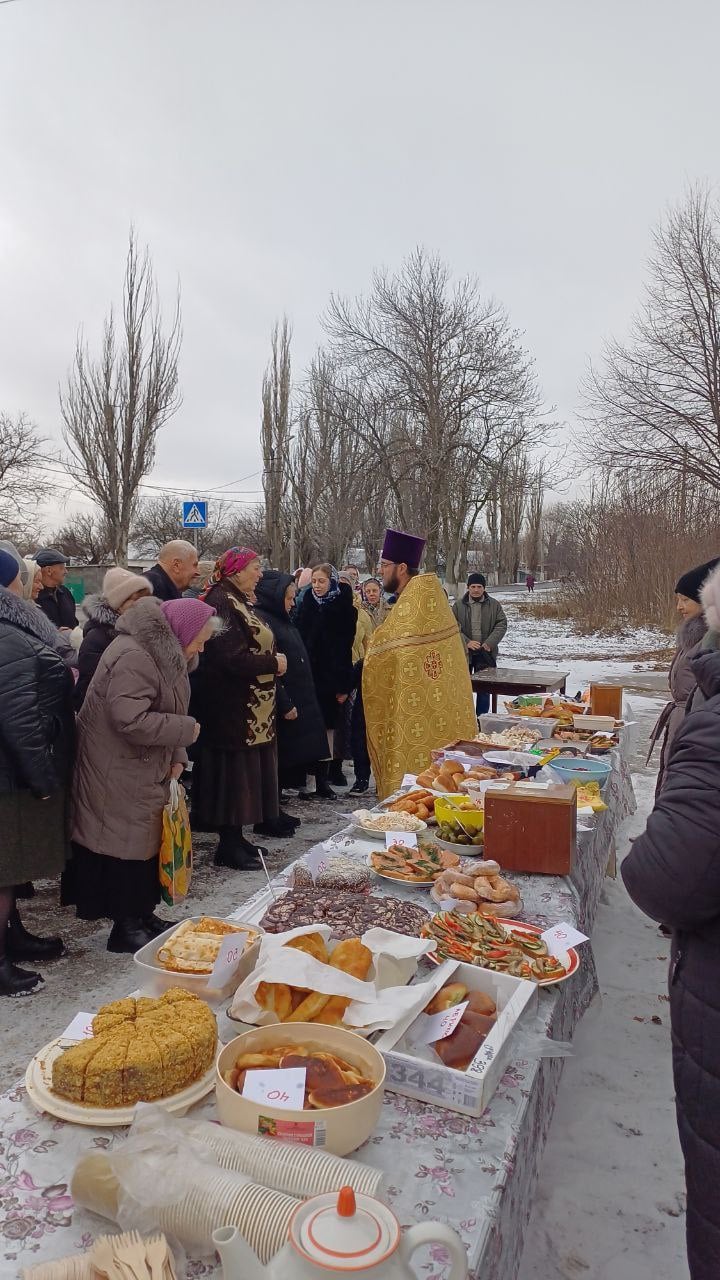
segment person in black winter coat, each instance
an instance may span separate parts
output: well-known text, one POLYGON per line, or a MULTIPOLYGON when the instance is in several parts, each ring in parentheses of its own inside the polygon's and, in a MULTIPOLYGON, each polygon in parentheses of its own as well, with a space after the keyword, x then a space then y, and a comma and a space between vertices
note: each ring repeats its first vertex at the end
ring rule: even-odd
POLYGON ((168 543, 159 550, 157 563, 145 572, 144 576, 150 583, 155 597, 164 602, 174 599, 179 599, 195 580, 198 572, 198 555, 193 545, 184 540, 178 539, 168 543))
MULTIPOLYGON (((308 654, 300 632, 291 619, 296 593, 295 581, 291 575, 275 570, 266 570, 257 586, 255 611, 273 631, 278 649, 286 655, 288 664, 286 672, 277 685, 278 768, 280 787, 304 787, 307 773, 313 770, 317 761, 327 754, 327 737, 322 714, 317 698, 308 654)), ((281 811, 280 818, 299 824, 281 811)))
POLYGON ((67 849, 67 803, 74 748, 73 681, 71 673, 54 648, 56 632, 41 611, 22 599, 22 585, 15 559, 0 550, 0 995, 27 995, 42 982, 39 974, 15 966, 14 960, 50 960, 63 953, 60 938, 38 938, 24 930, 15 905, 15 886, 35 878, 56 876, 63 870, 67 849))
POLYGON ((704 704, 687 715, 674 737, 662 790, 642 834, 633 844, 622 865, 622 876, 631 898, 648 916, 672 928, 669 993, 677 1119, 685 1163, 687 1191, 687 1246, 691 1280, 717 1280, 720 1273, 720 989, 720 650, 705 651, 691 661, 704 704))
POLYGON ((347 699, 354 686, 352 651, 357 621, 352 589, 348 584, 339 582, 337 572, 329 563, 313 566, 311 586, 304 595, 297 612, 297 624, 308 653, 317 697, 322 713, 328 740, 326 751, 316 774, 318 795, 335 799, 336 795, 327 781, 333 750, 333 736, 339 709, 347 699))
POLYGON ((90 597, 85 601, 85 610, 88 617, 83 629, 83 637, 78 656, 78 678, 75 685, 74 698, 75 711, 80 712, 90 683, 104 651, 116 637, 115 625, 120 615, 139 600, 153 593, 152 585, 145 576, 138 575, 119 567, 115 567, 108 570, 104 577, 102 595, 96 598, 90 597))
POLYGON ((61 552, 54 548, 43 548, 36 553, 35 560, 41 571, 42 587, 37 597, 37 604, 52 624, 60 630, 67 631, 74 630, 78 625, 75 601, 70 591, 64 584, 69 561, 61 552))

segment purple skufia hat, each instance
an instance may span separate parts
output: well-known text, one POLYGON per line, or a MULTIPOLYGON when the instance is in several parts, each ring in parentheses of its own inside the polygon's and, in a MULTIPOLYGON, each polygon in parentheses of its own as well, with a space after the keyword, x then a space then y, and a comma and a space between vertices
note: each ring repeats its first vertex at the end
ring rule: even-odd
POLYGON ((405 532, 392 529, 386 529, 382 553, 382 558, 396 564, 405 563, 409 569, 419 568, 425 546, 426 540, 405 532))

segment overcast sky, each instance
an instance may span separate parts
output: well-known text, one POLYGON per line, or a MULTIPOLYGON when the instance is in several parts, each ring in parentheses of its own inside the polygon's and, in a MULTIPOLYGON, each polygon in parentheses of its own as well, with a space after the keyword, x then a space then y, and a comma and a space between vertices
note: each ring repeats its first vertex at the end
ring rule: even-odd
MULTIPOLYGON (((651 226, 691 180, 719 180, 717 61, 720 36, 718 0, 332 0, 15 0, 0 8, 0 408, 25 411, 60 445, 57 387, 68 366, 79 324, 96 346, 108 303, 119 296, 129 223, 150 246, 168 313, 180 278, 185 335, 180 366, 184 405, 161 437, 154 480, 200 492, 259 472, 260 385, 273 320, 286 310, 294 326, 294 373, 299 376, 322 336, 318 319, 332 290, 351 295, 366 288, 374 266, 396 266, 417 242, 439 252, 457 274, 473 273, 505 305, 535 358, 544 398, 571 424, 578 406, 578 380, 607 333, 623 331, 640 295, 651 226)), ((251 491, 261 484, 257 474, 230 491, 251 491)))

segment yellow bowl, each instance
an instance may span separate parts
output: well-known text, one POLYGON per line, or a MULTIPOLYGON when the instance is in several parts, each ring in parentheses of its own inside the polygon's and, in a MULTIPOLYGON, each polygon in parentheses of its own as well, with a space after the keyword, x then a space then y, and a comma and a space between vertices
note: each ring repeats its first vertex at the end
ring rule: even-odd
POLYGON ((312 1023, 279 1024, 254 1029, 235 1038, 221 1050, 216 1063, 216 1098, 219 1119, 223 1125, 240 1131, 318 1146, 342 1157, 355 1150, 370 1137, 378 1122, 382 1106, 386 1068, 382 1055, 362 1037, 344 1028, 312 1023), (281 1045, 303 1046, 310 1050, 334 1054, 361 1070, 367 1077, 377 1082, 375 1088, 364 1097, 341 1106, 319 1110, 298 1110, 280 1109, 244 1098, 225 1082, 222 1072, 231 1070, 240 1054, 267 1051, 281 1045))
POLYGON ((467 800, 467 795, 459 795, 455 797, 451 796, 435 797, 435 816, 439 823, 447 823, 460 822, 469 831, 479 832, 483 830, 484 824, 484 811, 475 808, 467 809, 460 808, 457 804, 453 804, 453 800, 467 800))

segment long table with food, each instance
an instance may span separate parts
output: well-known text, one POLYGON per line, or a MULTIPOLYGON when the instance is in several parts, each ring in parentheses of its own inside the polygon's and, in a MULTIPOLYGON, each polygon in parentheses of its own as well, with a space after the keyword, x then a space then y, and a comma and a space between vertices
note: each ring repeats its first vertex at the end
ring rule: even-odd
MULTIPOLYGON (((381 807, 359 814, 332 837, 308 852, 224 920, 185 920, 136 956, 135 980, 141 993, 103 1008, 76 1041, 52 1043, 32 1063, 25 1081, 0 1097, 0 1147, 5 1182, 0 1208, 2 1274, 87 1250, 100 1234, 139 1222, 118 1204, 117 1176, 124 1194, 139 1194, 118 1172, 136 1100, 171 1099, 163 1105, 194 1120, 188 1168, 203 1142, 220 1152, 220 1133, 233 1136, 219 1155, 223 1176, 192 1211, 197 1234, 184 1240, 195 1276, 220 1276, 220 1265, 191 1243, 241 1210, 229 1168, 251 1173, 257 1205, 239 1218, 262 1262, 280 1245, 301 1200, 309 1191, 334 1189, 331 1176, 371 1191, 393 1210, 402 1228, 436 1217, 454 1229, 466 1247, 470 1274, 515 1280, 568 1041, 598 987, 591 945, 550 946, 540 935, 560 924, 590 936, 619 823, 635 807, 623 733, 596 745, 606 765, 603 787, 578 798, 573 863, 568 875, 517 873, 497 864, 479 842, 481 790, 489 823, 493 767, 499 775, 497 803, 522 786, 555 796, 556 786, 521 778, 517 735, 490 722, 479 737, 480 752, 454 743, 381 807), (302 1075, 297 1111, 274 1110, 256 1078, 275 1070, 302 1075), (291 1140, 343 1156, 342 1173, 302 1147, 319 1166, 298 1183, 291 1140), (510 732, 510 759, 490 762, 510 732), (287 1164, 280 1175, 266 1172, 274 1159, 287 1164), (455 1008, 452 1030, 438 1030, 455 1008), (224 986, 220 964, 234 965, 224 986), (217 1033, 225 1046, 214 1066, 217 1033), (219 997, 206 1003, 210 981, 219 997)), ((148 1161, 153 1142, 168 1150, 176 1157, 189 1137, 178 1120, 151 1106, 130 1139, 148 1161)), ((440 1240, 426 1257, 422 1273, 431 1280, 447 1280, 449 1265, 440 1240)), ((190 1230, 182 1214, 164 1203, 157 1216, 169 1238, 190 1230)), ((545 769, 570 748, 567 739, 535 757, 545 769)), ((195 1193, 210 1175, 201 1161, 194 1175, 195 1193)), ((592 735, 580 729, 585 749, 592 735)))

